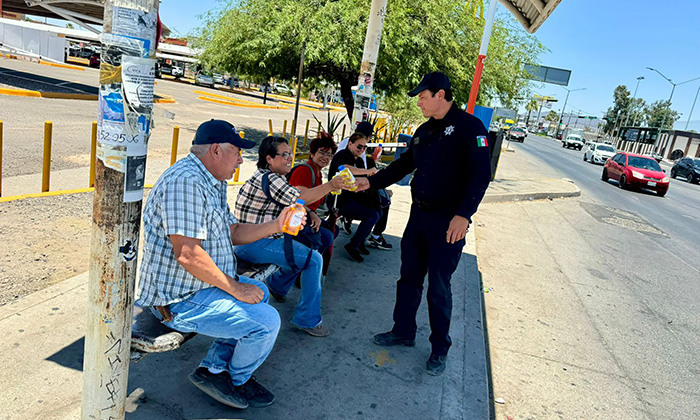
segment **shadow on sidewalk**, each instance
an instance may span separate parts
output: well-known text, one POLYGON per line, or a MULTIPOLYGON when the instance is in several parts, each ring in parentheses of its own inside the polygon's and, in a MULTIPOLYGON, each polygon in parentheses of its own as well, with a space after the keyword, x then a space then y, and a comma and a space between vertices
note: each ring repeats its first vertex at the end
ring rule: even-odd
POLYGON ((410 418, 471 419, 487 418, 488 400, 482 323, 481 289, 475 255, 465 253, 452 282, 454 307, 451 333, 454 343, 449 355, 447 372, 439 377, 430 377, 423 370, 430 351, 427 306, 424 297, 418 316, 418 330, 415 348, 379 348, 370 341, 373 335, 390 329, 400 262, 400 238, 384 235, 395 248, 391 251, 373 250, 362 265, 349 261, 342 248, 349 238, 342 233, 335 242, 336 252, 324 285, 322 310, 325 324, 333 330, 329 338, 314 338, 292 327, 290 323, 300 290, 292 287, 286 303, 271 302, 280 312, 282 327, 273 351, 265 363, 255 372, 257 379, 278 397, 272 406, 262 409, 235 410, 219 404, 202 393, 189 383, 187 375, 197 367, 214 339, 199 335, 175 352, 148 355, 142 362, 130 365, 129 394, 139 387, 145 391, 145 397, 127 418, 135 419, 206 418, 306 419, 367 418, 400 419, 410 418))

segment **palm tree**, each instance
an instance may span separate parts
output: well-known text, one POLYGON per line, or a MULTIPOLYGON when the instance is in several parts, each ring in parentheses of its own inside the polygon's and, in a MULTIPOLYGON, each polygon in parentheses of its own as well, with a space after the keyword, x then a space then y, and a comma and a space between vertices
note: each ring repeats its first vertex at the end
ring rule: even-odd
POLYGON ((526 124, 529 128, 529 122, 530 116, 532 112, 537 110, 539 105, 537 101, 533 99, 532 99, 527 103, 526 108, 527 112, 528 110, 528 115, 527 117, 526 124))

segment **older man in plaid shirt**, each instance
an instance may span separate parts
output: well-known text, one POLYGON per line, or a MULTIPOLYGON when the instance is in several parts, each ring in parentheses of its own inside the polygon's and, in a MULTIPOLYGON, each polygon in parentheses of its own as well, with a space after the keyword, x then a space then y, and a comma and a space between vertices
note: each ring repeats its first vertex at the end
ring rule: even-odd
POLYGON ((145 243, 138 290, 139 304, 154 308, 153 312, 169 327, 182 332, 195 332, 216 338, 200 366, 189 377, 193 384, 215 400, 236 408, 261 407, 273 404, 274 396, 251 375, 266 359, 273 346, 280 328, 279 313, 268 304, 269 292, 263 283, 237 276, 233 246, 252 242, 281 231, 286 212, 276 219, 262 224, 239 224, 232 214, 227 203, 227 180, 233 176, 235 168, 242 163, 240 149, 253 147, 254 143, 241 138, 230 123, 220 120, 212 120, 199 125, 190 154, 163 173, 149 195, 144 211, 145 243))

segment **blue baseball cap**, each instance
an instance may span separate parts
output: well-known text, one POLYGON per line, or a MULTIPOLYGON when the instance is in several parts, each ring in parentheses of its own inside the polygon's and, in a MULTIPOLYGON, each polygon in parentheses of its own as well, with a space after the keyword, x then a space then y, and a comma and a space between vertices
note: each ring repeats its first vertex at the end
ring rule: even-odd
POLYGON ((254 147, 257 143, 241 138, 233 125, 226 121, 221 120, 212 119, 201 124, 197 130, 192 145, 201 145, 219 143, 229 143, 241 149, 249 149, 254 147))
POLYGON ((423 77, 419 85, 408 93, 408 96, 413 97, 417 95, 421 92, 429 88, 438 90, 442 89, 446 90, 451 88, 451 84, 449 80, 448 76, 441 72, 432 72, 423 76, 423 77))
POLYGON ((369 122, 367 121, 363 121, 359 123, 358 122, 355 132, 363 134, 368 137, 368 138, 372 136, 374 130, 374 126, 369 122))

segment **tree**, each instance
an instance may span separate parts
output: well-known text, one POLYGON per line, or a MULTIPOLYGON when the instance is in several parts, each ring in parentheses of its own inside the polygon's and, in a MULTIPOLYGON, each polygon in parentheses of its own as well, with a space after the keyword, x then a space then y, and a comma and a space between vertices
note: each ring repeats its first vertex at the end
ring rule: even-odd
POLYGON ((556 111, 551 110, 547 115, 545 118, 545 120, 551 122, 551 123, 555 123, 558 122, 559 118, 559 116, 556 111))
MULTIPOLYGON (((210 12, 198 34, 198 45, 204 49, 201 59, 211 67, 218 67, 234 73, 248 75, 257 81, 266 81, 273 77, 290 80, 296 78, 301 43, 306 40, 305 83, 313 85, 325 81, 340 85, 340 90, 349 115, 354 107, 351 87, 357 84, 371 0, 242 0, 231 2, 219 12, 210 12)), ((450 76, 457 104, 466 102, 473 75, 484 22, 475 18, 478 9, 484 10, 483 0, 392 0, 388 6, 375 76, 374 88, 389 95, 404 94, 416 85, 424 73, 442 69, 450 76)), ((483 74, 479 104, 498 98, 503 106, 513 105, 515 98, 528 96, 528 82, 525 78, 522 63, 536 63, 544 48, 533 36, 527 35, 509 18, 495 21, 487 65, 483 74)))
POLYGON ((680 115, 678 112, 671 109, 671 104, 669 100, 658 100, 644 108, 644 114, 646 122, 649 127, 660 127, 663 129, 673 129, 674 123, 680 119, 680 115), (663 121, 663 128, 661 126, 663 121))
POLYGON ((532 112, 537 111, 539 107, 539 102, 534 99, 530 99, 525 108, 528 112, 527 121, 525 122, 529 125, 530 116, 532 112))
POLYGON ((608 108, 605 114, 604 119, 606 122, 603 130, 608 133, 612 133, 613 129, 620 126, 628 112, 631 102, 630 92, 625 85, 620 85, 615 88, 613 95, 613 106, 608 108))

